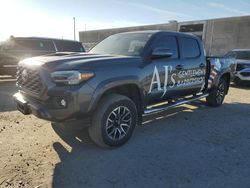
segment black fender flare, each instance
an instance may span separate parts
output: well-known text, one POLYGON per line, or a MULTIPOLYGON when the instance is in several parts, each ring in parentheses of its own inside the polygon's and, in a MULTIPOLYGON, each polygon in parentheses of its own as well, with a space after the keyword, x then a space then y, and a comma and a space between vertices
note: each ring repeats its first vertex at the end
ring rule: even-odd
MULTIPOLYGON (((218 74, 214 80, 213 83, 212 87, 217 87, 219 84, 220 80, 224 75, 228 74, 230 76, 229 80, 229 84, 228 82, 229 85, 232 78, 232 75, 229 73, 231 72, 226 69, 225 69, 219 73, 218 74)), ((228 90, 227 88, 226 94, 228 94, 229 86, 228 84, 228 90)))
POLYGON ((88 108, 88 112, 92 112, 95 109, 104 93, 110 89, 120 86, 129 84, 133 84, 137 86, 139 88, 140 96, 141 96, 143 100, 143 96, 144 97, 142 92, 141 91, 141 87, 139 83, 139 78, 136 76, 122 76, 124 77, 119 77, 113 78, 106 80, 105 80, 100 83, 99 83, 94 92, 92 97, 88 108))

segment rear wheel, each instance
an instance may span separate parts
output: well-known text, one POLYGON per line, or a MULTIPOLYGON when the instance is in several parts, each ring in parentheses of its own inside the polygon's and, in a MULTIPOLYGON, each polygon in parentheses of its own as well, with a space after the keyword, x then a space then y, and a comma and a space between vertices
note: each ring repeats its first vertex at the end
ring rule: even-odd
POLYGON ((89 134, 92 140, 98 145, 102 147, 112 147, 119 146, 127 142, 131 136, 136 125, 137 121, 137 112, 136 107, 133 101, 129 98, 125 96, 116 94, 111 94, 102 98, 92 118, 92 124, 89 128, 89 134))
POLYGON ((209 95, 206 99, 207 103, 209 106, 213 106, 215 107, 220 106, 223 102, 226 94, 227 88, 228 90, 228 85, 225 79, 223 78, 221 78, 219 82, 218 86, 217 86, 213 88, 212 89, 209 95))

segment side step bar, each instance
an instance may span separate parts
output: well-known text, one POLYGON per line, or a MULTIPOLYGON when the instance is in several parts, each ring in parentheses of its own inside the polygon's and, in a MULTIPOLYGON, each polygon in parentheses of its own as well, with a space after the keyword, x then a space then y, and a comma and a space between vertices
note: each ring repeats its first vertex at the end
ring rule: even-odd
POLYGON ((189 103, 206 97, 210 94, 205 93, 205 94, 198 95, 187 98, 181 99, 176 101, 172 103, 166 103, 168 104, 164 103, 163 105, 158 105, 160 104, 156 105, 147 107, 144 111, 144 115, 149 115, 155 113, 161 112, 177 106, 189 103))

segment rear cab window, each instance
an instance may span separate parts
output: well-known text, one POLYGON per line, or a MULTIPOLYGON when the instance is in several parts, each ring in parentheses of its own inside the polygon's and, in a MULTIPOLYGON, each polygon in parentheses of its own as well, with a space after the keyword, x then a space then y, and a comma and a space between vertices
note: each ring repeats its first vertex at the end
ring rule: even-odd
POLYGON ((184 37, 180 37, 180 44, 182 51, 182 56, 184 59, 187 58, 196 58, 200 56, 201 54, 200 46, 197 40, 193 38, 184 37))

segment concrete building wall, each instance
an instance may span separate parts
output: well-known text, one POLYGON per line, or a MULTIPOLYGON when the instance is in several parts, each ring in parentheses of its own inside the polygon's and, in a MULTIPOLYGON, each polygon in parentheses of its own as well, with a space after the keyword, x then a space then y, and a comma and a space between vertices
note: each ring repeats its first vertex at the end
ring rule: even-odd
POLYGON ((237 48, 250 48, 250 16, 246 16, 248 17, 237 17, 233 18, 219 19, 211 20, 207 21, 207 26, 208 24, 206 35, 206 39, 205 43, 207 52, 211 55, 220 55, 224 54, 230 50, 237 48))
POLYGON ((204 43, 205 49, 208 55, 222 55, 231 50, 237 48, 250 48, 250 16, 243 16, 241 17, 236 17, 207 20, 198 21, 180 22, 173 21, 169 23, 163 24, 151 25, 131 27, 100 30, 90 31, 85 31, 79 32, 79 38, 82 43, 88 48, 99 42, 105 38, 113 34, 117 33, 130 31, 149 30, 161 30, 180 31, 183 26, 187 26, 191 28, 187 33, 192 33, 200 36, 204 43), (192 31, 192 26, 193 24, 194 28, 198 24, 203 24, 203 29, 200 31, 192 31))

